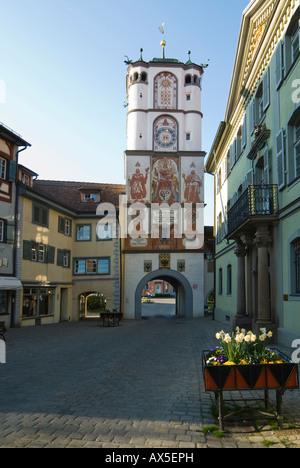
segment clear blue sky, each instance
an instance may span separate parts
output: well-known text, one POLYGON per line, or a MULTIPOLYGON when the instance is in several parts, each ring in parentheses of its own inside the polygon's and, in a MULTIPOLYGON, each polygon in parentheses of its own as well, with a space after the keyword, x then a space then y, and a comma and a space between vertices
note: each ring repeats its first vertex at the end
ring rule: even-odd
MULTIPOLYGON (((202 110, 204 114, 203 127, 203 150, 209 152, 219 124, 224 117, 243 10, 248 6, 249 0, 192 0, 188 2, 180 0, 154 0, 150 2, 137 0, 1 0, 0 84, 6 83, 5 101, 0 103, 0 120, 32 144, 32 148, 21 154, 20 162, 35 171, 44 179, 71 180, 110 183, 124 183, 124 163, 123 154, 126 147, 126 110, 123 106, 126 96, 126 66, 124 62, 124 54, 133 60, 139 59, 139 48, 144 48, 143 58, 147 61, 161 55, 159 26, 165 21, 166 56, 187 62, 187 51, 192 50, 191 58, 196 64, 210 60, 203 82, 202 110)), ((213 224, 213 185, 211 176, 206 176, 206 224, 213 224)))

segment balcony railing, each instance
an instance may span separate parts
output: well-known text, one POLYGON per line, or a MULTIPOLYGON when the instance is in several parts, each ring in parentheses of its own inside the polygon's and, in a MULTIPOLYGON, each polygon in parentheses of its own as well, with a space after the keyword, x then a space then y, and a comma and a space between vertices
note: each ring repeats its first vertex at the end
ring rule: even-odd
POLYGON ((278 212, 278 189, 277 185, 250 185, 228 212, 228 228, 227 237, 231 234, 245 222, 253 218, 261 218, 273 216, 277 216, 278 212))

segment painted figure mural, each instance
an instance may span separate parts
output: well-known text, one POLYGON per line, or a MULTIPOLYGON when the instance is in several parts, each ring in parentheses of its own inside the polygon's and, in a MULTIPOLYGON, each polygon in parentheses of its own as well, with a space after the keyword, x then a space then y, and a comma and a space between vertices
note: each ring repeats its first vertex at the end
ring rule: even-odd
POLYGON ((152 179, 152 201, 155 203, 167 203, 171 204, 179 200, 179 194, 178 159, 174 157, 165 157, 163 158, 153 158, 152 179))
POLYGON ((147 190, 146 186, 149 174, 150 167, 145 169, 145 175, 142 174, 141 169, 141 165, 138 161, 135 166, 136 168, 134 173, 128 179, 130 190, 130 198, 132 202, 141 202, 145 204, 147 196, 147 190))

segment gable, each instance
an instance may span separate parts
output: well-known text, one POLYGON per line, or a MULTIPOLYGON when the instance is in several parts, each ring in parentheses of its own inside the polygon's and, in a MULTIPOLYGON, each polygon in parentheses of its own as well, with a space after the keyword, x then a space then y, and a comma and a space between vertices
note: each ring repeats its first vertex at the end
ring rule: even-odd
POLYGON ((244 11, 243 15, 236 56, 234 66, 225 120, 230 121, 232 115, 241 100, 243 105, 250 98, 270 61, 272 55, 281 37, 284 28, 291 16, 292 8, 297 3, 296 0, 253 0, 244 11))

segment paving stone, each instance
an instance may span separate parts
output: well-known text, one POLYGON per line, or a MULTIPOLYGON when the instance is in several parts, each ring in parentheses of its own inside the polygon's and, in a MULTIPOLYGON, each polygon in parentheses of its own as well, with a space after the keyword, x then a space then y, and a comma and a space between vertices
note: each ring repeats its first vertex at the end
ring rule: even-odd
MULTIPOLYGON (((202 432, 203 426, 217 424, 211 410, 215 395, 205 392, 202 371, 202 351, 215 346, 214 333, 225 326, 206 318, 183 321, 179 328, 175 319, 158 318, 144 321, 122 321, 120 327, 103 328, 93 319, 73 323, 63 322, 59 324, 8 330, 7 339, 7 364, 0 366, 0 387, 6 390, 1 394, 0 431, 0 448, 16 447, 67 448, 79 447, 92 448, 150 447, 155 448, 265 448, 264 441, 269 440, 272 444, 269 448, 300 447, 300 391, 286 392, 283 399, 283 409, 287 427, 286 431, 272 431, 269 426, 257 433, 251 427, 247 433, 240 422, 228 427, 223 438, 215 438, 202 432), (287 428, 292 423, 296 426, 292 431, 287 428)), ((253 396, 253 392, 228 392, 228 396, 244 398, 253 396)), ((293 350, 281 349, 287 354, 293 350)))

